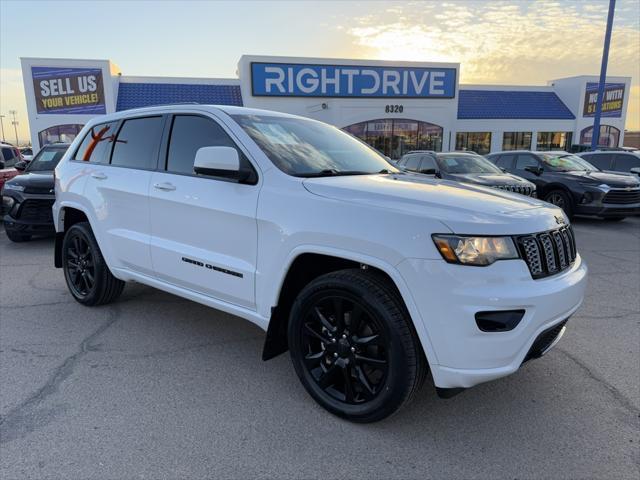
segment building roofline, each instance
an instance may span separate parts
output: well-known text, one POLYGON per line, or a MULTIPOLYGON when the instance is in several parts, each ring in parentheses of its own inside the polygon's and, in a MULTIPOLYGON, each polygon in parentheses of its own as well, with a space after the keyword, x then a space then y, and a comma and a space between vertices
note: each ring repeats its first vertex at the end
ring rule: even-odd
POLYGON ((553 91, 553 87, 549 85, 504 85, 482 84, 460 84, 459 87, 460 90, 472 90, 495 91, 535 91, 544 92, 553 91))
POLYGON ((178 77, 138 76, 120 75, 120 83, 138 83, 161 84, 193 84, 216 85, 225 85, 240 86, 240 80, 236 78, 218 78, 196 77, 178 77))

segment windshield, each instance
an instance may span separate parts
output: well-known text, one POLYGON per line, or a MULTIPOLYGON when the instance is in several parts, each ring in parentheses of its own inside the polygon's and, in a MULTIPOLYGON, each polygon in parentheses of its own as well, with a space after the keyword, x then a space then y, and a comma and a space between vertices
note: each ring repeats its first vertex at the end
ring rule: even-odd
POLYGON ((483 173, 498 174, 503 174, 503 171, 488 160, 479 155, 461 154, 438 154, 437 159, 440 170, 446 173, 453 174, 483 173))
POLYGON ((584 159, 575 155, 567 154, 538 153, 545 165, 556 171, 566 172, 571 171, 597 171, 600 170, 584 159))
POLYGON ((388 173, 399 172, 386 159, 370 147, 337 128, 320 122, 296 118, 256 115, 233 115, 233 117, 278 168, 289 175, 302 177, 388 173))
POLYGON ((53 171, 68 148, 65 147, 59 148, 44 147, 31 161, 26 170, 31 172, 36 171, 53 171))

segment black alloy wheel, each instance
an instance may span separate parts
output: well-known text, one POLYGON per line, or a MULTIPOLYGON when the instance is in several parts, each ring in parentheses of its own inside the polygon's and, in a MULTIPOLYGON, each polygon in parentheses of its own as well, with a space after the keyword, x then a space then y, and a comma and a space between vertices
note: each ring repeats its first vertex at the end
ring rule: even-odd
POLYGON ((304 323, 302 347, 306 353, 304 359, 307 369, 320 388, 335 399, 348 404, 358 404, 372 400, 379 394, 387 375, 389 359, 384 334, 374 315, 357 299, 349 298, 340 291, 327 292, 307 311, 304 323))
POLYGON ((90 306, 105 304, 114 300, 122 293, 125 283, 113 276, 106 263, 91 229, 87 221, 72 225, 65 233, 62 248, 62 260, 66 283, 71 294, 80 303, 90 306))
POLYGON ((551 192, 547 193, 543 200, 554 205, 562 209, 569 218, 573 217, 572 216, 573 210, 573 206, 570 198, 568 194, 561 190, 552 190, 551 192))
POLYGON ((68 277, 68 284, 75 296, 82 297, 86 297, 93 289, 95 285, 96 269, 93 252, 87 238, 81 233, 76 231, 71 234, 68 247, 65 252, 65 267, 68 277))
POLYGON ((356 422, 373 422, 389 416, 410 400, 423 382, 427 367, 423 352, 404 304, 391 283, 380 275, 361 270, 344 270, 324 275, 309 283, 299 294, 292 308, 289 322, 288 339, 291 358, 297 374, 307 391, 319 404, 332 413, 356 422))

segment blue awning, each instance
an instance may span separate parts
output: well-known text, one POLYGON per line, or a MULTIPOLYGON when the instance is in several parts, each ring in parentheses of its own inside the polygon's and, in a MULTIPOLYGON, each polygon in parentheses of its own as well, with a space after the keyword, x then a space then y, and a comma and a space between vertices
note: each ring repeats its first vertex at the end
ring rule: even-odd
POLYGON ((554 92, 532 91, 506 91, 484 90, 471 90, 461 89, 459 93, 458 112, 458 119, 542 119, 571 120, 576 118, 573 114, 554 92))

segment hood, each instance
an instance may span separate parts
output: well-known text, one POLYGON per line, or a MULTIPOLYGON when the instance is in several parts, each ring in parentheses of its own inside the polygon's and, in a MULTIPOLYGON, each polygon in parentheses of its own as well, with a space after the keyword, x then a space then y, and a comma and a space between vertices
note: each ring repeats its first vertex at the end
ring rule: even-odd
POLYGON ((530 182, 518 176, 505 173, 503 174, 496 173, 492 174, 484 173, 469 173, 465 174, 446 174, 448 179, 462 182, 475 183, 481 185, 497 186, 506 185, 527 185, 533 187, 534 185, 530 182))
POLYGON ((310 193, 332 199, 415 215, 438 220, 446 225, 453 233, 497 235, 502 234, 525 234, 557 228, 558 223, 568 222, 561 210, 546 203, 529 197, 481 186, 431 178, 417 174, 362 175, 315 178, 305 179, 303 184, 310 193))
POLYGON ((54 183, 53 171, 42 171, 40 172, 27 172, 13 178, 7 182, 13 185, 25 186, 25 193, 39 193, 44 194, 53 193, 54 183))
POLYGON ((603 171, 583 172, 585 171, 572 171, 568 172, 562 172, 573 177, 582 182, 591 182, 596 185, 603 184, 609 185, 610 187, 615 188, 638 187, 638 179, 631 175, 624 173, 618 173, 603 171))

